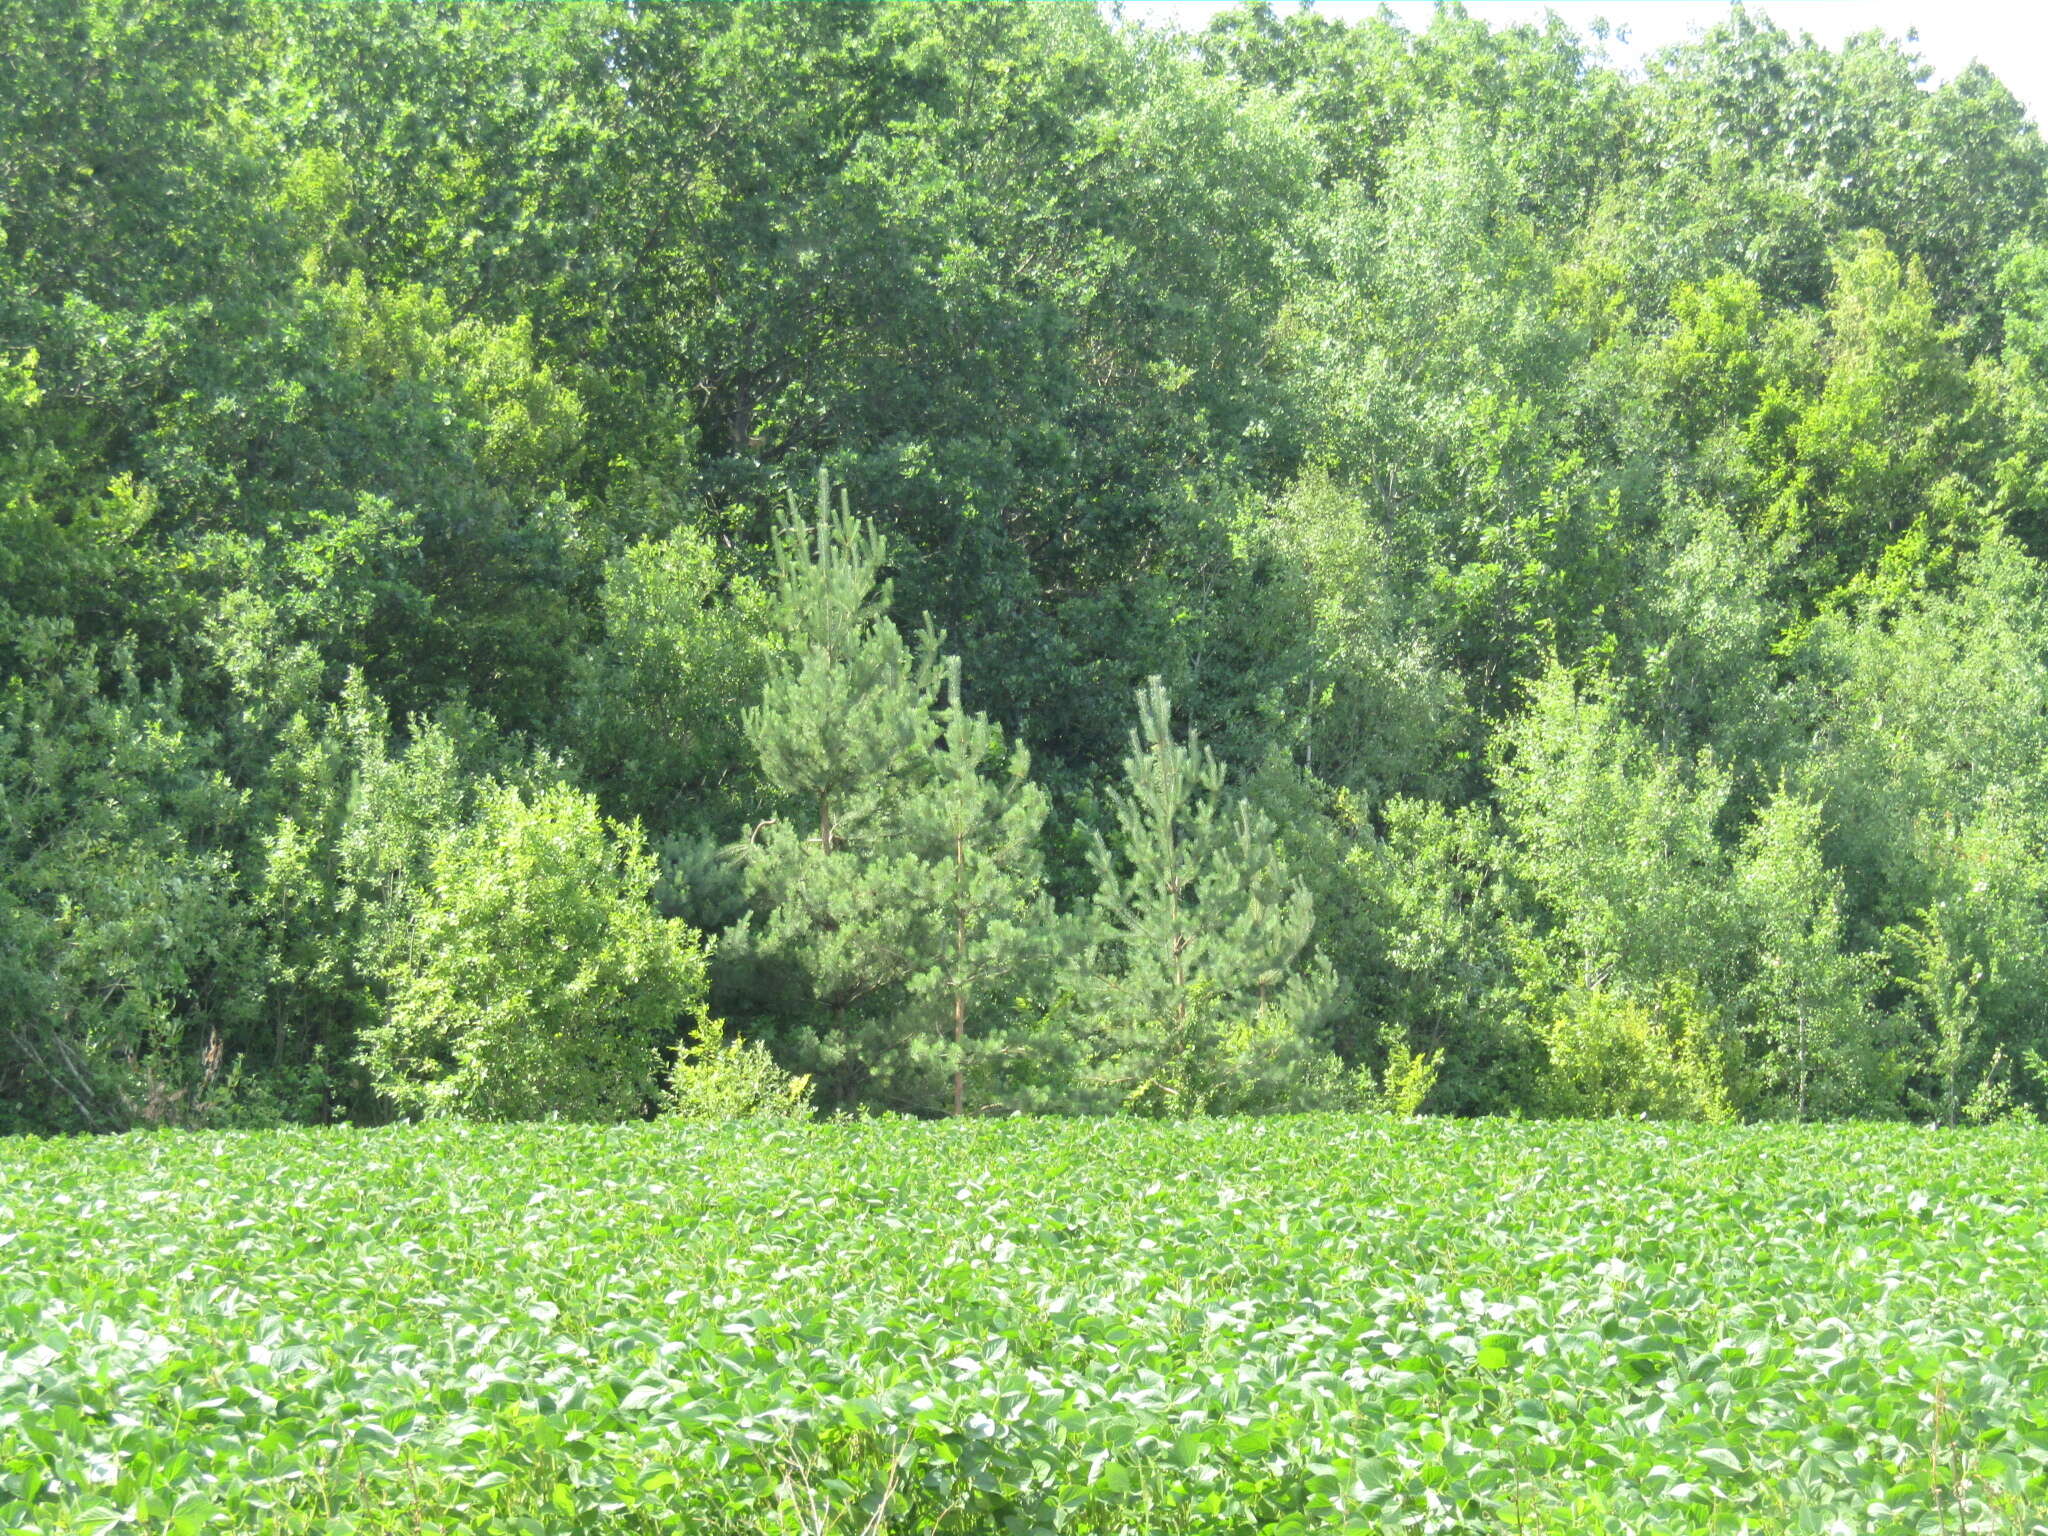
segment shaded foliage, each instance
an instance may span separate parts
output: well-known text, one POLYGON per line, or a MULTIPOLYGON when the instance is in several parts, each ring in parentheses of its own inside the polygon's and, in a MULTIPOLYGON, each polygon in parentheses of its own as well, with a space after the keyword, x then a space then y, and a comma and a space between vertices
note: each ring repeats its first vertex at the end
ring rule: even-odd
POLYGON ((1493 28, 1451 4, 1421 28, 1246 4, 1195 36, 1153 34, 1082 6, 274 4, 0 0, 0 162, 0 1127, 65 1131, 153 1123, 642 1112, 677 1058, 710 1106, 802 1073, 828 1109, 1283 1109, 1359 1101, 1458 1112, 1963 1118, 2040 1107, 2038 997, 2047 978, 2048 145, 1990 71, 1934 83, 1910 46, 1869 34, 1831 51, 1743 10, 1627 78, 1560 21, 1493 28), (784 509, 814 479, 828 488, 808 521, 784 509))

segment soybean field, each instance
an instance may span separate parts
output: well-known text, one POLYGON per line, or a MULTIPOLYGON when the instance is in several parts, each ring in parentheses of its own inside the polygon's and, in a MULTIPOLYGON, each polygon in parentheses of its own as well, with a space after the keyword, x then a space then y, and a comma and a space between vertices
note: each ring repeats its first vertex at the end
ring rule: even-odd
POLYGON ((2048 1134, 2033 1129, 1725 1128, 1305 1117, 1264 1120, 489 1127, 462 1124, 0 1142, 0 1532, 948 1533, 1619 1532, 2026 1532, 2048 1528, 2048 1134))

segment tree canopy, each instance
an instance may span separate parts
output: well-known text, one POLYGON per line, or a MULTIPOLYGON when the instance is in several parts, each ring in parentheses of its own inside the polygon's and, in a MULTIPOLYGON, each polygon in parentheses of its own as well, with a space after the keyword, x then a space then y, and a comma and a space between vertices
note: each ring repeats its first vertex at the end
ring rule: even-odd
POLYGON ((1424 28, 1247 3, 1192 36, 1155 33, 1078 4, 307 5, 277 0, 0 0, 0 180, 0 1131, 462 1114, 617 1117, 720 1096, 662 1086, 678 1063, 803 1073, 824 1109, 1243 1111, 1380 1103, 1424 1061, 1439 1112, 1965 1118, 2048 1104, 2048 216, 2048 143, 1982 66, 1937 85, 1910 45, 1870 33, 1832 51, 1747 9, 1626 75, 1560 21, 1491 27, 1449 3, 1424 28))

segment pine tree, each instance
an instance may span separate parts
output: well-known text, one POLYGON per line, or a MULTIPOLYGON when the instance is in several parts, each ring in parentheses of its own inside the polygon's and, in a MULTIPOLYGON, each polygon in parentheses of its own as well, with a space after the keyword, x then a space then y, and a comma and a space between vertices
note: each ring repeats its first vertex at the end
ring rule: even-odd
POLYGON ((842 504, 835 513, 821 480, 817 522, 806 528, 791 514, 777 542, 779 585, 772 610, 786 644, 746 725, 772 789, 807 808, 805 819, 765 824, 745 848, 750 895, 766 912, 759 945, 796 963, 827 1017, 798 1047, 804 1065, 830 1074, 842 1095, 858 1089, 896 1108, 938 1109, 949 1076, 952 1111, 964 1112, 968 1052, 997 986, 1020 975, 1042 945, 1052 917, 1043 897, 1037 840, 1046 814, 1046 797, 1029 779, 1029 755, 963 704, 958 658, 938 659, 941 638, 928 627, 913 650, 887 616, 886 542, 842 504))
POLYGON ((959 657, 946 658, 947 687, 940 748, 934 755, 930 780, 901 807, 903 837, 922 861, 926 879, 917 904, 925 919, 924 950, 931 962, 909 982, 911 1012, 951 1028, 951 1113, 964 1113, 970 1021, 979 1017, 995 988, 1020 976, 1044 951, 1055 920, 1043 891, 1039 839, 1047 812, 1047 796, 1029 777, 1029 753, 1020 745, 1006 746, 1001 728, 964 708, 959 657))
MULTIPOLYGON (((834 509, 828 479, 820 472, 815 522, 801 520, 793 497, 776 537, 777 586, 769 613, 782 641, 756 708, 745 712, 744 726, 772 793, 804 809, 800 819, 778 818, 763 824, 741 847, 750 899, 765 914, 757 944, 761 952, 794 961, 827 1019, 796 1043, 805 1067, 831 1075, 843 1093, 870 1073, 872 1049, 850 1035, 861 1011, 891 1013, 889 994, 918 969, 914 899, 920 870, 892 846, 891 809, 929 773, 936 732, 937 637, 928 631, 914 652, 887 615, 891 587, 880 575, 889 549, 871 523, 853 517, 843 495, 834 509)), ((758 940, 744 919, 730 946, 740 952, 758 940)))
POLYGON ((1166 691, 1156 677, 1138 695, 1139 718, 1124 765, 1126 788, 1109 796, 1118 832, 1117 851, 1097 833, 1090 857, 1099 884, 1092 908, 1092 940, 1071 985, 1088 1032, 1099 1084, 1132 1108, 1175 1114, 1277 1107, 1296 1085, 1314 1080, 1315 1033, 1334 999, 1335 979, 1320 958, 1304 961, 1314 925, 1311 898, 1277 851, 1274 827, 1261 812, 1225 792, 1222 766, 1191 731, 1185 745, 1174 740, 1166 691))
POLYGON ((829 855, 857 831, 858 817, 884 802, 886 788, 925 771, 935 729, 932 707, 938 686, 937 635, 927 630, 914 653, 890 619, 891 585, 879 575, 889 556, 887 543, 870 521, 854 519, 843 492, 835 512, 828 475, 820 470, 815 524, 800 520, 793 495, 775 539, 777 586, 769 617, 785 642, 765 684, 761 704, 744 714, 744 726, 772 793, 816 805, 819 854, 829 855))

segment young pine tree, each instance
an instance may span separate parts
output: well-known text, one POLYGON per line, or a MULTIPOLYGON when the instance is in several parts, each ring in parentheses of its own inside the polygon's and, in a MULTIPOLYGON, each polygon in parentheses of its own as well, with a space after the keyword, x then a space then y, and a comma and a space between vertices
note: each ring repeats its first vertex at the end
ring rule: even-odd
POLYGON ((1138 694, 1139 719, 1125 763, 1126 788, 1109 796, 1119 836, 1116 851, 1098 833, 1090 857, 1098 881, 1086 954, 1069 982, 1088 1036, 1096 1087, 1129 1108, 1164 1115, 1273 1108, 1298 1100, 1325 1066, 1315 1036, 1334 1000, 1335 978, 1320 957, 1304 962, 1314 923, 1311 899, 1280 858, 1270 821, 1244 801, 1225 794, 1222 767, 1192 732, 1184 745, 1173 738, 1167 694, 1157 678, 1138 694))
MULTIPOLYGON (((770 792, 800 812, 765 823, 742 847, 750 900, 764 915, 759 949, 792 962, 804 974, 822 1016, 800 1032, 796 1054, 843 1094, 854 1092, 871 1073, 874 1042, 850 1038, 863 1014, 888 1013, 891 996, 918 967, 913 903, 920 871, 893 845, 892 809, 929 776, 936 733, 937 639, 928 632, 914 652, 887 615, 891 587, 881 576, 888 545, 871 523, 853 518, 843 495, 834 509, 828 480, 821 471, 814 523, 801 520, 793 498, 775 541, 777 584, 768 614, 782 641, 757 705, 742 720, 770 792)), ((742 929, 735 948, 753 942, 742 929)))
POLYGON ((834 510, 828 477, 820 471, 815 524, 799 519, 793 497, 774 541, 778 583, 768 616, 786 646, 764 685, 762 702, 742 719, 772 792, 816 805, 818 852, 828 855, 857 830, 859 819, 885 802, 887 788, 924 773, 935 730, 932 708, 938 686, 937 635, 927 632, 914 653, 887 616, 892 587, 879 575, 887 559, 887 543, 870 522, 853 518, 844 496, 834 510))
POLYGON ((803 1066, 820 1074, 830 1092, 902 1109, 964 1111, 969 1057, 999 987, 1023 971, 1051 925, 1042 895, 1037 841, 1047 807, 1021 748, 1005 749, 1000 731, 962 704, 957 660, 938 661, 939 637, 927 630, 914 651, 887 617, 888 585, 879 578, 887 544, 841 504, 835 513, 821 481, 817 523, 807 528, 791 517, 777 541, 779 587, 772 607, 785 647, 745 725, 771 789, 805 808, 802 819, 769 822, 745 848, 750 897, 764 913, 760 948, 793 962, 807 980, 820 1013, 795 1042, 803 1066))
POLYGON ((909 980, 909 1008, 927 1020, 936 1014, 950 1039, 952 1114, 964 1114, 971 1024, 1001 1006, 998 989, 1022 976, 1044 952, 1056 922, 1043 889, 1039 840, 1047 812, 1046 794, 1029 778, 1029 753, 1020 745, 1006 746, 1001 728, 963 706, 959 657, 946 658, 946 695, 940 747, 933 755, 929 780, 900 807, 900 831, 922 865, 920 949, 928 964, 909 980))

